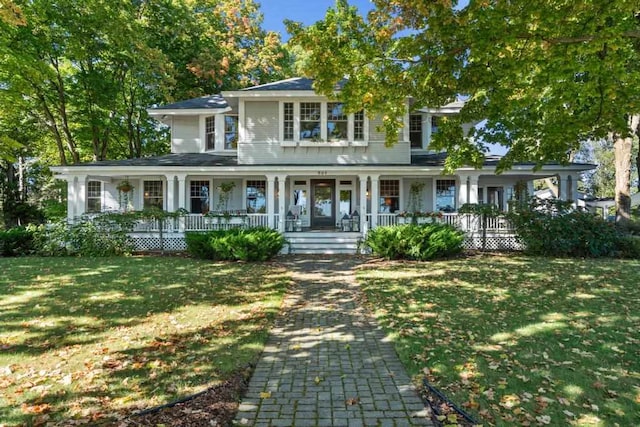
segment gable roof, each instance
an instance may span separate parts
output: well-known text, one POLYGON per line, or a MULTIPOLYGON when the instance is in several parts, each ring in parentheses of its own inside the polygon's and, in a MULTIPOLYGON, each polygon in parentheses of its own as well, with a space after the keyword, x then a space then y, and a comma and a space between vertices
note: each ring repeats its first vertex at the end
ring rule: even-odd
MULTIPOLYGON (((314 91, 313 86, 313 79, 302 77, 291 78, 242 89, 240 90, 243 92, 268 91, 314 91)), ((339 90, 343 87, 346 80, 344 79, 337 83, 335 89, 339 90)))
POLYGON ((149 110, 173 110, 196 109, 210 109, 215 110, 228 108, 228 102, 219 94, 213 94, 181 101, 170 104, 150 108, 149 110))

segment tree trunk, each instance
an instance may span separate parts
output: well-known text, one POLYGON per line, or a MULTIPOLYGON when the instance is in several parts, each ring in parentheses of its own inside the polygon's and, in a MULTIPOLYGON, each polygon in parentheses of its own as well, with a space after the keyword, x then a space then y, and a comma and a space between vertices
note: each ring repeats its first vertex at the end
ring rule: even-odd
POLYGON ((631 210, 630 185, 631 181, 631 165, 633 137, 637 131, 640 120, 640 115, 634 115, 629 118, 630 135, 625 137, 617 136, 614 145, 615 181, 616 222, 622 224, 629 222, 631 210))

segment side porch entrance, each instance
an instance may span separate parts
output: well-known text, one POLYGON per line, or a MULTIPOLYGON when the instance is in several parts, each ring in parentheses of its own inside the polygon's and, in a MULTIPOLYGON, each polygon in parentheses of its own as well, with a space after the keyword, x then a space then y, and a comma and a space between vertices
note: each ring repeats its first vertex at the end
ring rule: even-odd
POLYGON ((311 180, 310 221, 310 225, 311 229, 334 229, 336 226, 335 203, 335 180, 311 180))

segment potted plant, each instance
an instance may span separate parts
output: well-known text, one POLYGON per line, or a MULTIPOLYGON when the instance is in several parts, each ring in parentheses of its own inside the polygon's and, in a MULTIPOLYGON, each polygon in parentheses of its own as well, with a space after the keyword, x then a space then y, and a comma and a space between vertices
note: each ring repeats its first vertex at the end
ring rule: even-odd
POLYGON ((129 179, 125 179, 119 183, 116 187, 119 192, 126 193, 130 192, 134 187, 133 186, 128 180, 129 179))

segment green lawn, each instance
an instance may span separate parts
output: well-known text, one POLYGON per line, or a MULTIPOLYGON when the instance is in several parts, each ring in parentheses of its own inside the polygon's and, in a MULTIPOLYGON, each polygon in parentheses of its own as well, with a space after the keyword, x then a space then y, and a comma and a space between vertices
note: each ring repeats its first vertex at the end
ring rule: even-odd
POLYGON ((429 381, 485 424, 505 426, 522 425, 572 425, 623 426, 640 425, 640 261, 551 259, 516 256, 476 256, 462 259, 424 263, 374 263, 361 270, 359 277, 369 301, 379 320, 389 331, 403 361, 417 381, 426 374, 429 381))
POLYGON ((7 425, 39 423, 46 420, 77 419, 98 424, 116 414, 165 403, 214 385, 257 359, 266 337, 266 329, 279 309, 288 281, 285 272, 268 264, 214 263, 174 257, 84 258, 28 258, 0 259, 0 418, 7 425))

